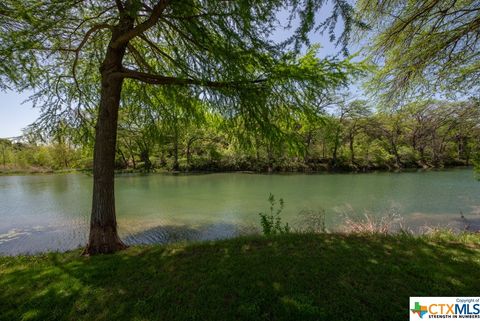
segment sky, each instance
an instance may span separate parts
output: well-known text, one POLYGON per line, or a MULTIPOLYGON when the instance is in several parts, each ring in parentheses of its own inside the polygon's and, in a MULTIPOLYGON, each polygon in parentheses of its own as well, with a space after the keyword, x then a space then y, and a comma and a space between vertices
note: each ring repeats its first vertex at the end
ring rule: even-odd
POLYGON ((40 114, 39 109, 34 109, 29 101, 22 104, 30 95, 30 92, 18 93, 14 91, 0 92, 0 138, 4 138, 20 136, 22 134, 21 130, 36 120, 40 114))
MULTIPOLYGON (((31 102, 26 101, 33 92, 24 92, 20 93, 13 91, 0 91, 0 138, 6 138, 20 136, 22 133, 22 129, 35 121, 39 117, 40 113, 39 109, 33 108, 31 102)), ((334 55, 338 53, 341 48, 336 48, 334 44, 329 41, 327 35, 322 35, 318 34, 312 34, 310 38, 312 43, 319 43, 323 46, 320 52, 320 56, 324 57, 327 55, 334 55)), ((278 30, 272 37, 276 41, 283 40, 289 36, 288 31, 278 30)), ((331 7, 328 3, 321 12, 331 13, 331 7)), ((286 13, 280 13, 279 20, 286 21, 286 13)), ((341 22, 337 27, 337 34, 341 34, 341 22)), ((323 20, 326 17, 322 15, 318 18, 323 20)))

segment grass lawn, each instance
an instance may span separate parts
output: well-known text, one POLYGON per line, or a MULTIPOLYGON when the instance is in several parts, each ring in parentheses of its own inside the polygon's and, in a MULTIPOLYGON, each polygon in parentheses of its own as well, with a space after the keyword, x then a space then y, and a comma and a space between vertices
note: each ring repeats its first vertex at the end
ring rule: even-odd
POLYGON ((403 235, 396 236, 320 234, 287 234, 268 238, 258 236, 203 243, 137 247, 112 255, 81 257, 78 251, 31 256, 0 257, 0 320, 215 320, 399 320, 409 320, 409 296, 480 296, 480 235, 415 237, 403 235))

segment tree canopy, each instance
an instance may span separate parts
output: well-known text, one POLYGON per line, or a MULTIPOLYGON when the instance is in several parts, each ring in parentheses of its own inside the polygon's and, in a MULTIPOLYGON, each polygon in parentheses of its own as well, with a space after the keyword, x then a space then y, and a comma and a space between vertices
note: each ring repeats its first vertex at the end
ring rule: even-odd
POLYGON ((417 1, 403 0, 384 0, 380 1, 360 0, 356 4, 360 15, 371 27, 370 34, 372 38, 365 47, 372 58, 382 66, 374 76, 372 84, 375 90, 384 96, 385 100, 398 102, 407 94, 442 93, 468 95, 478 95, 479 90, 480 66, 480 1, 476 0, 421 0, 417 1))
POLYGON ((340 15, 349 25, 338 40, 342 43, 348 39, 353 16, 351 7, 346 0, 335 1, 334 11, 328 19, 318 24, 315 14, 326 1, 194 1, 75 1, 55 0, 38 2, 32 1, 4 1, 0 9, 2 41, 0 47, 2 56, 0 84, 18 89, 33 88, 36 93, 35 101, 51 115, 57 115, 68 107, 72 113, 71 117, 78 119, 77 107, 94 108, 99 99, 100 66, 108 49, 126 45, 126 52, 121 70, 116 71, 115 76, 151 84, 190 85, 204 98, 215 99, 216 104, 235 95, 237 100, 244 100, 253 95, 242 93, 239 86, 251 90, 253 85, 259 84, 263 91, 275 81, 283 87, 293 84, 288 82, 295 79, 296 85, 314 80, 326 83, 341 81, 343 68, 348 64, 333 64, 328 61, 316 62, 310 58, 309 65, 301 64, 293 58, 303 43, 308 43, 307 33, 316 28, 327 28, 333 34, 333 27, 340 15), (282 43, 274 43, 269 37, 275 28, 280 27, 276 16, 281 9, 291 11, 290 20, 298 16, 299 25, 293 36, 282 43), (119 22, 122 18, 130 24, 127 32, 120 31, 119 22), (122 33, 115 41, 111 41, 112 33, 122 33), (335 78, 325 71, 333 71, 335 78))

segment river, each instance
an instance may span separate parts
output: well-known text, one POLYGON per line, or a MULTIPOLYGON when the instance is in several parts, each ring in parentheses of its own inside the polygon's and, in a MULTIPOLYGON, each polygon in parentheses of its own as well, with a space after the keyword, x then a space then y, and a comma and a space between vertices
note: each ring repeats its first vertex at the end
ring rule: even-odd
MULTIPOLYGON (((193 175, 121 175, 116 177, 116 202, 119 230, 122 238, 129 244, 148 243, 163 243, 182 240, 203 240, 230 237, 259 229, 259 212, 269 210, 268 193, 284 199, 285 207, 281 215, 284 222, 289 222, 293 227, 300 226, 304 211, 325 211, 327 229, 334 230, 340 228, 346 216, 361 216, 365 213, 378 216, 396 212, 403 217, 405 226, 415 231, 427 226, 434 227, 440 226, 460 229, 467 224, 478 227, 480 220, 480 182, 476 180, 472 169, 455 169, 440 171, 422 171, 395 173, 341 174, 268 174, 228 173, 193 175), (467 221, 461 219, 462 212, 467 221)), ((55 250, 63 251, 84 245, 87 237, 92 185, 92 177, 82 174, 65 174, 61 175, 13 176, 0 176, 0 254, 7 255, 55 250)))

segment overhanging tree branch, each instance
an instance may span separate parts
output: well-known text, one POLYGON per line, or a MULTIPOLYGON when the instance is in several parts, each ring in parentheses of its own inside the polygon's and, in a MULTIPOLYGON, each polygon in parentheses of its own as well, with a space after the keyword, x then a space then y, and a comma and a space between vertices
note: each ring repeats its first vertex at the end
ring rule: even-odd
POLYGON ((208 87, 213 88, 237 88, 244 87, 248 85, 252 85, 264 83, 268 80, 265 78, 253 80, 239 81, 228 81, 224 82, 220 81, 212 81, 202 80, 190 78, 181 78, 164 76, 147 73, 124 68, 122 72, 114 73, 114 76, 116 76, 124 78, 135 79, 146 83, 160 85, 196 85, 208 87))
POLYGON ((210 13, 207 12, 203 13, 193 15, 185 16, 184 16, 164 15, 165 18, 175 19, 176 20, 191 20, 204 17, 229 17, 234 15, 236 13, 210 13))

